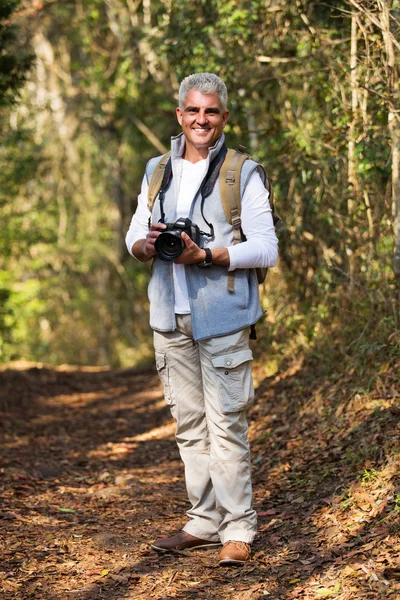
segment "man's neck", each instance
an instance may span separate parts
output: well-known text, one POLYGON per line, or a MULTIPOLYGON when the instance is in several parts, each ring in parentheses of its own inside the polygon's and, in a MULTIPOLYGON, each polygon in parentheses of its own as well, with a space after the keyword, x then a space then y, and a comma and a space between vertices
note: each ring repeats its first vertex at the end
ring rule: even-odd
POLYGON ((197 148, 186 143, 185 151, 183 155, 184 159, 192 163, 196 163, 205 159, 208 157, 208 148, 197 148))

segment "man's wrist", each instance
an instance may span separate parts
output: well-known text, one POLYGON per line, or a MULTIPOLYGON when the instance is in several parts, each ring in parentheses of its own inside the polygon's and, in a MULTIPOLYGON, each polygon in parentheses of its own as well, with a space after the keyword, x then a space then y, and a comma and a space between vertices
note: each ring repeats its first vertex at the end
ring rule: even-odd
POLYGON ((198 266, 203 268, 212 266, 213 262, 213 257, 212 252, 210 248, 204 248, 204 253, 205 255, 203 260, 199 263, 198 262, 198 266))
POLYGON ((229 268, 230 263, 230 259, 229 252, 227 248, 221 248, 219 249, 213 249, 212 254, 212 259, 213 265, 222 266, 229 268))

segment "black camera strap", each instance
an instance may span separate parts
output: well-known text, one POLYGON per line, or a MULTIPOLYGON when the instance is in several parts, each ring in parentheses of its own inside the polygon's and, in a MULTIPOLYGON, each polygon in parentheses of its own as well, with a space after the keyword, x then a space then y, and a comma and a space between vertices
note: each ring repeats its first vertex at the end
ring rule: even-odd
POLYGON ((172 164, 170 157, 166 164, 159 192, 160 209, 161 217, 159 221, 161 223, 165 223, 164 202, 165 193, 170 181, 172 174, 172 164))
POLYGON ((205 200, 212 192, 219 175, 221 167, 225 159, 228 150, 225 144, 223 144, 218 154, 210 163, 209 168, 200 188, 201 198, 201 214, 205 222, 210 229, 210 234, 202 233, 208 237, 214 237, 214 229, 212 224, 207 221, 204 214, 204 204, 205 200))
MULTIPOLYGON (((217 155, 211 162, 206 175, 200 187, 201 201, 201 214, 205 222, 210 229, 210 233, 200 232, 207 237, 214 237, 214 228, 212 224, 208 222, 204 215, 204 203, 206 198, 211 194, 218 179, 221 167, 225 159, 228 149, 224 143, 217 155)), ((160 209, 161 217, 159 223, 165 223, 164 202, 164 197, 172 176, 172 163, 170 157, 166 164, 159 192, 160 209)))

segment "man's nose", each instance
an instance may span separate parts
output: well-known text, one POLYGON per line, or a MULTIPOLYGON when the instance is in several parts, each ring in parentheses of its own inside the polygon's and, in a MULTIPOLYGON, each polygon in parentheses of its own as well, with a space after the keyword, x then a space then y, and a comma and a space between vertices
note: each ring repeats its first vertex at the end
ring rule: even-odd
POLYGON ((207 114, 203 111, 199 111, 197 114, 197 120, 198 124, 203 125, 207 123, 207 114))

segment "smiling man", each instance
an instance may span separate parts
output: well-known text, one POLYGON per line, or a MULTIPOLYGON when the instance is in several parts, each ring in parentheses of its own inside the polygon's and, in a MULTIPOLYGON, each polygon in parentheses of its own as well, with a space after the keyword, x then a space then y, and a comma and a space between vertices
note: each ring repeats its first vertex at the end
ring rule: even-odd
POLYGON ((137 209, 126 237, 129 253, 142 262, 154 259, 151 281, 149 285, 150 324, 153 329, 156 361, 166 400, 176 421, 176 439, 184 465, 187 490, 191 506, 187 513, 188 519, 182 530, 169 537, 161 536, 152 543, 152 549, 161 552, 188 549, 208 548, 223 545, 219 554, 219 565, 240 565, 250 558, 252 542, 256 533, 256 514, 252 506, 251 468, 246 411, 252 403, 254 394, 251 372, 252 353, 249 347, 249 328, 262 316, 255 268, 275 266, 277 258, 277 243, 268 195, 261 178, 259 165, 251 160, 245 160, 240 177, 242 243, 234 244, 234 232, 226 219, 217 180, 206 197, 203 190, 217 167, 223 163, 226 153, 223 130, 229 119, 226 86, 218 76, 210 73, 199 73, 187 77, 181 82, 176 116, 183 132, 171 140, 170 178, 164 177, 161 191, 153 205, 149 201, 149 185, 162 157, 153 158, 147 165, 137 209), (234 271, 235 289, 229 289, 228 280, 234 271), (178 228, 178 222, 186 223, 183 229, 178 228), (181 243, 179 253, 173 253, 181 243))
POLYGON ((186 140, 185 158, 191 162, 195 162, 207 158, 208 152, 208 148, 214 145, 221 136, 224 128, 229 118, 229 111, 221 106, 221 101, 219 96, 216 92, 205 95, 195 89, 190 89, 187 93, 182 107, 176 109, 177 118, 186 140))

